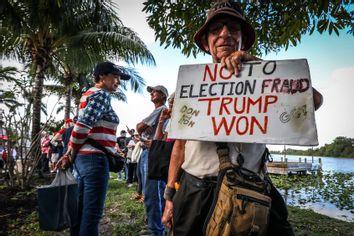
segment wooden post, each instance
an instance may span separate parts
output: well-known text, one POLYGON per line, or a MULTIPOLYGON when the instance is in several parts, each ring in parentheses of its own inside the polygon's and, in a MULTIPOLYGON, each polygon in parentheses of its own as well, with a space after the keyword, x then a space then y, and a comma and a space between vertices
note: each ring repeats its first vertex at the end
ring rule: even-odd
POLYGON ((283 162, 283 157, 281 157, 281 162, 283 162))
POLYGON ((305 165, 307 162, 307 158, 304 158, 305 165))
POLYGON ((301 157, 299 157, 299 161, 301 164, 301 157))

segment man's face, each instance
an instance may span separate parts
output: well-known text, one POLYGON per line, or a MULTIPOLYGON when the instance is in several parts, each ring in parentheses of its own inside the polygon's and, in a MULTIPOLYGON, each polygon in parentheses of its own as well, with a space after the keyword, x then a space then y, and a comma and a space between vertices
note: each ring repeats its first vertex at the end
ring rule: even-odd
POLYGON ((157 90, 152 90, 150 93, 151 97, 151 101, 154 103, 160 102, 164 100, 164 94, 161 92, 157 90))
POLYGON ((230 16, 224 16, 216 19, 211 22, 208 28, 208 32, 206 33, 206 37, 203 42, 204 46, 210 53, 213 59, 213 62, 220 62, 222 58, 229 56, 233 52, 239 50, 239 42, 241 38, 241 27, 237 20, 230 16))

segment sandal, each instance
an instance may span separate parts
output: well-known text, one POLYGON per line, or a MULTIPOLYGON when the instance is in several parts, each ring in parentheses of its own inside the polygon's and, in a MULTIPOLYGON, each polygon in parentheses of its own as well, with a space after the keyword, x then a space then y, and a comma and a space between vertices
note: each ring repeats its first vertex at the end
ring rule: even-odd
POLYGON ((144 197, 142 194, 141 197, 138 199, 137 200, 138 203, 144 203, 144 197))
POLYGON ((136 193, 134 193, 130 199, 133 200, 139 200, 142 196, 142 194, 136 193))

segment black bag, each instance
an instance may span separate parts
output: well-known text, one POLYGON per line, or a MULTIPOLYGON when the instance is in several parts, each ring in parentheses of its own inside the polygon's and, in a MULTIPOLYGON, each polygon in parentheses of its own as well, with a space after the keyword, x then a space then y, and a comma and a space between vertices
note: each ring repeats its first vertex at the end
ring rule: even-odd
POLYGON ((75 179, 71 174, 70 170, 63 170, 59 169, 55 178, 51 184, 46 186, 42 186, 37 189, 38 199, 38 207, 39 223, 40 229, 44 230, 53 231, 60 231, 65 229, 76 225, 78 220, 78 186, 75 179))
POLYGON ((117 154, 115 154, 111 152, 101 145, 99 144, 94 140, 90 138, 89 138, 85 141, 88 143, 95 148, 96 148, 104 152, 105 153, 109 163, 109 170, 110 172, 114 172, 116 173, 120 171, 124 168, 124 158, 117 154))
POLYGON ((167 142, 160 140, 153 140, 151 146, 149 150, 148 165, 148 179, 162 180, 167 181, 168 173, 170 158, 174 142, 167 142))

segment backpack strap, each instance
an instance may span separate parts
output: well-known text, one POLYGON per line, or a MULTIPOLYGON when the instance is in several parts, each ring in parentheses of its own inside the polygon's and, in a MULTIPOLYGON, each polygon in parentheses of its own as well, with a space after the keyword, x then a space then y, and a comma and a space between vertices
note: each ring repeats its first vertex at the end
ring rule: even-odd
POLYGON ((225 170, 233 168, 235 165, 232 164, 229 155, 229 148, 226 142, 216 142, 217 149, 216 151, 218 155, 219 159, 219 172, 223 172, 225 170))

